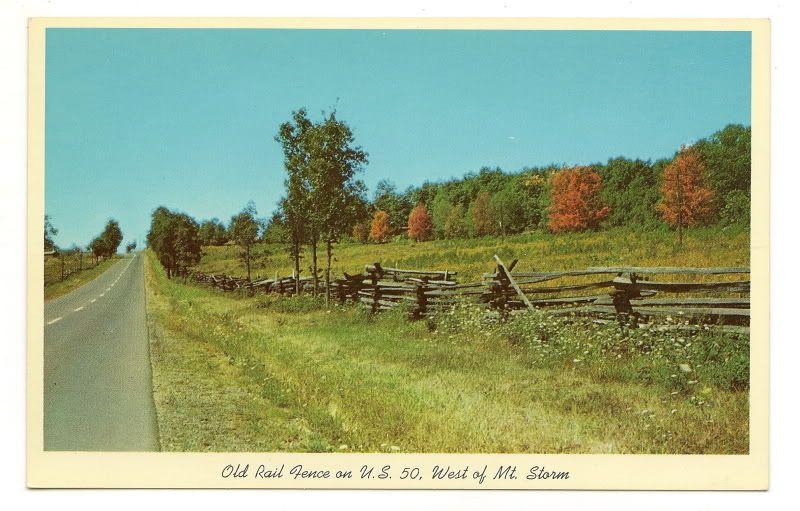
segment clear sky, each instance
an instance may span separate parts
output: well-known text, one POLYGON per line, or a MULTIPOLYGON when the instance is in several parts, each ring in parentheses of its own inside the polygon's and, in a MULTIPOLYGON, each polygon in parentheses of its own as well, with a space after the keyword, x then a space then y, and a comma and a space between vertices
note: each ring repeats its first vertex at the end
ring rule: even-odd
POLYGON ((198 219, 217 217, 226 222, 252 199, 263 217, 270 215, 283 190, 282 154, 274 136, 295 109, 306 107, 314 119, 333 108, 353 128, 356 140, 371 156, 363 178, 372 191, 378 181, 387 177, 400 187, 456 177, 488 165, 512 172, 529 165, 602 163, 614 155, 653 160, 671 156, 680 145, 711 134, 729 123, 750 124, 750 34, 746 32, 446 31, 59 29, 47 29, 46 64, 46 211, 59 231, 55 242, 63 246, 89 243, 110 216, 119 221, 127 242, 136 239, 142 247, 152 209, 160 205, 183 210, 198 219))

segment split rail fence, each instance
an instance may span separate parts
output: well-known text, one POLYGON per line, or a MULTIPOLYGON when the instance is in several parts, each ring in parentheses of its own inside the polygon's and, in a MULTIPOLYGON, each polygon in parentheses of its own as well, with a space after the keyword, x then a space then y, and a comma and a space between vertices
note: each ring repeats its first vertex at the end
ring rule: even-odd
MULTIPOLYGON (((547 308, 553 315, 567 314, 590 317, 600 321, 611 320, 634 326, 658 316, 670 316, 696 323, 710 323, 741 331, 749 327, 750 309, 750 268, 630 267, 592 267, 580 270, 529 272, 514 272, 518 260, 506 265, 498 256, 494 256, 495 268, 493 272, 484 274, 481 282, 460 283, 456 280, 457 272, 445 270, 429 271, 383 267, 379 262, 366 266, 363 273, 355 275, 347 274, 331 282, 331 297, 341 303, 352 302, 364 304, 374 312, 383 311, 406 303, 413 317, 419 318, 433 311, 445 309, 460 303, 468 303, 495 310, 504 315, 520 311, 547 308)), ((289 276, 248 280, 244 278, 190 271, 187 278, 228 291, 241 290, 253 293, 277 293, 283 295, 314 292, 313 278, 289 276)), ((318 291, 324 292, 324 283, 319 278, 318 291)))

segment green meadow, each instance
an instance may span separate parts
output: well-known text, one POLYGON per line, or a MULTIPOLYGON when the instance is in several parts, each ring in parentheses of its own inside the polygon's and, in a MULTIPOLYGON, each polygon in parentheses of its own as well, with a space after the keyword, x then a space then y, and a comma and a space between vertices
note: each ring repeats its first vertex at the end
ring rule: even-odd
MULTIPOLYGON (((162 448, 168 451, 426 452, 645 453, 699 453, 739 454, 748 452, 749 339, 746 335, 718 332, 711 326, 697 332, 657 328, 678 322, 672 317, 649 329, 628 329, 539 312, 513 315, 508 322, 464 304, 420 321, 409 321, 403 309, 372 315, 354 304, 326 309, 322 300, 307 295, 291 298, 227 293, 168 278, 152 252, 146 252, 146 283, 155 397, 162 448)), ((406 268, 457 270, 462 283, 492 269, 491 255, 520 259, 519 270, 562 269, 607 264, 702 266, 748 266, 749 240, 747 230, 708 228, 688 231, 681 250, 674 250, 674 233, 625 230, 553 235, 537 233, 509 237, 415 243, 399 240, 379 245, 344 243, 336 247, 334 273, 363 271, 363 265, 377 261, 406 268)), ((243 275, 237 247, 206 247, 198 270, 243 275)), ((262 245, 256 275, 290 274, 291 263, 283 247, 262 245)))
MULTIPOLYGON (((608 265, 709 267, 714 266, 749 266, 749 232, 744 228, 736 226, 725 227, 715 226, 687 230, 681 248, 676 250, 676 234, 666 229, 642 231, 626 228, 617 228, 594 232, 555 234, 539 231, 504 237, 494 236, 472 239, 439 240, 417 243, 401 236, 388 243, 364 244, 348 240, 334 246, 333 276, 341 276, 343 272, 354 273, 362 272, 365 265, 379 262, 386 267, 457 271, 459 282, 479 281, 482 274, 493 271, 493 255, 497 254, 507 262, 518 257, 517 271, 559 270, 608 265)), ((209 273, 222 273, 235 276, 246 276, 245 264, 239 256, 241 249, 235 245, 204 246, 202 260, 193 269, 209 273)), ((281 276, 292 274, 292 263, 285 245, 260 243, 253 248, 252 275, 271 277, 277 272, 281 276)), ((310 275, 311 255, 307 250, 303 254, 301 276, 310 275)), ((320 249, 319 267, 324 265, 324 252, 320 249)))

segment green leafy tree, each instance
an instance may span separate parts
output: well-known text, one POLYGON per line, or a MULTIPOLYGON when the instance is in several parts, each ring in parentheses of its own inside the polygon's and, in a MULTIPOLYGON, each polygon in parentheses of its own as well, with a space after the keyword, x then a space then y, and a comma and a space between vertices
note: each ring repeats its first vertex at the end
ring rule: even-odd
POLYGON ((433 199, 431 207, 431 213, 435 238, 440 239, 444 239, 447 235, 446 223, 453 207, 450 200, 449 194, 446 187, 442 186, 437 191, 433 199))
POLYGON ((202 244, 199 234, 199 226, 197 222, 186 214, 180 212, 177 216, 175 223, 176 232, 175 237, 175 270, 178 275, 183 275, 189 267, 196 264, 200 261, 202 253, 202 244))
POLYGON ((100 237, 105 249, 104 256, 109 257, 113 256, 117 251, 123 238, 123 235, 117 221, 113 219, 109 219, 100 237))
POLYGON ((702 139, 693 145, 705 165, 708 183, 715 196, 722 197, 733 191, 743 191, 749 194, 751 182, 751 128, 738 124, 730 124, 706 139, 702 139))
POLYGON ((506 182, 502 189, 493 195, 490 200, 490 208, 495 226, 494 231, 502 235, 520 233, 525 229, 526 223, 524 203, 525 198, 516 178, 506 182))
POLYGON ((220 220, 215 218, 201 222, 199 228, 199 235, 203 245, 212 246, 220 246, 225 244, 228 240, 227 232, 224 226, 220 220))
POLYGON ((625 225, 651 228, 662 223, 656 211, 656 206, 660 199, 659 186, 659 174, 656 167, 645 161, 639 160, 631 160, 621 157, 608 160, 607 165, 595 167, 602 179, 602 187, 600 193, 601 201, 610 207, 610 212, 604 220, 604 225, 611 226, 621 226, 625 225))
POLYGON ((526 169, 519 176, 517 183, 521 196, 521 205, 523 209, 523 215, 525 227, 531 229, 542 229, 546 228, 547 222, 547 215, 550 204, 550 176, 554 171, 556 167, 552 167, 544 169, 526 169))
POLYGON ((388 224, 390 228, 390 235, 398 232, 402 230, 406 227, 408 216, 413 208, 414 204, 411 197, 414 189, 410 189, 404 194, 399 193, 395 185, 388 180, 383 179, 377 184, 373 201, 373 211, 384 211, 388 216, 388 224))
POLYGON ((720 215, 720 220, 723 224, 730 225, 749 225, 750 221, 750 213, 751 203, 749 194, 740 190, 735 190, 728 193, 725 199, 720 215))
POLYGON ((45 214, 44 221, 44 251, 52 251, 56 249, 54 241, 54 236, 58 235, 58 230, 52 225, 50 216, 45 214))
POLYGON ((229 233, 232 240, 242 248, 241 258, 245 263, 247 271, 247 279, 251 280, 251 270, 252 248, 259 238, 260 225, 255 204, 251 200, 242 211, 232 217, 229 226, 229 233))
POLYGON ((705 175, 708 186, 713 193, 715 202, 714 209, 722 223, 744 223, 749 222, 751 183, 751 128, 738 124, 731 124, 705 139, 700 140, 693 146, 698 153, 706 169, 705 175))
POLYGON ((103 257, 107 250, 104 242, 101 237, 98 236, 91 241, 89 245, 89 249, 94 257, 94 263, 96 266, 101 257, 103 257))
POLYGON ((337 119, 335 111, 327 115, 318 123, 312 122, 303 108, 293 113, 293 122, 282 124, 276 139, 283 147, 285 164, 289 177, 287 181, 287 202, 303 203, 303 227, 311 249, 312 271, 315 293, 318 286, 317 246, 321 240, 326 246, 326 299, 329 299, 330 268, 332 257, 332 245, 348 232, 363 212, 365 186, 354 177, 368 161, 367 153, 355 145, 352 130, 346 123, 337 119))
POLYGON ((444 228, 446 237, 451 239, 464 238, 468 236, 468 227, 465 220, 466 214, 464 209, 459 203, 450 209, 444 228))
POLYGON ((161 206, 155 209, 151 217, 151 225, 147 237, 147 244, 155 253, 170 278, 184 273, 187 268, 199 262, 202 254, 199 232, 199 226, 196 221, 186 214, 172 211, 165 207, 161 206))
POLYGON ((289 239, 288 230, 279 211, 274 213, 267 222, 262 235, 262 240, 267 243, 274 244, 281 244, 286 243, 289 239))

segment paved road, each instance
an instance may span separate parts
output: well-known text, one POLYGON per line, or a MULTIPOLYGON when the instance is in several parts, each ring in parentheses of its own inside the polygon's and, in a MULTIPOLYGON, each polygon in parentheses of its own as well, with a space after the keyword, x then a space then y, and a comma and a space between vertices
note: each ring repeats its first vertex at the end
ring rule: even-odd
POLYGON ((145 306, 143 255, 125 257, 94 280, 66 295, 44 304, 44 450, 91 451, 156 451, 159 447, 152 388, 145 306))

